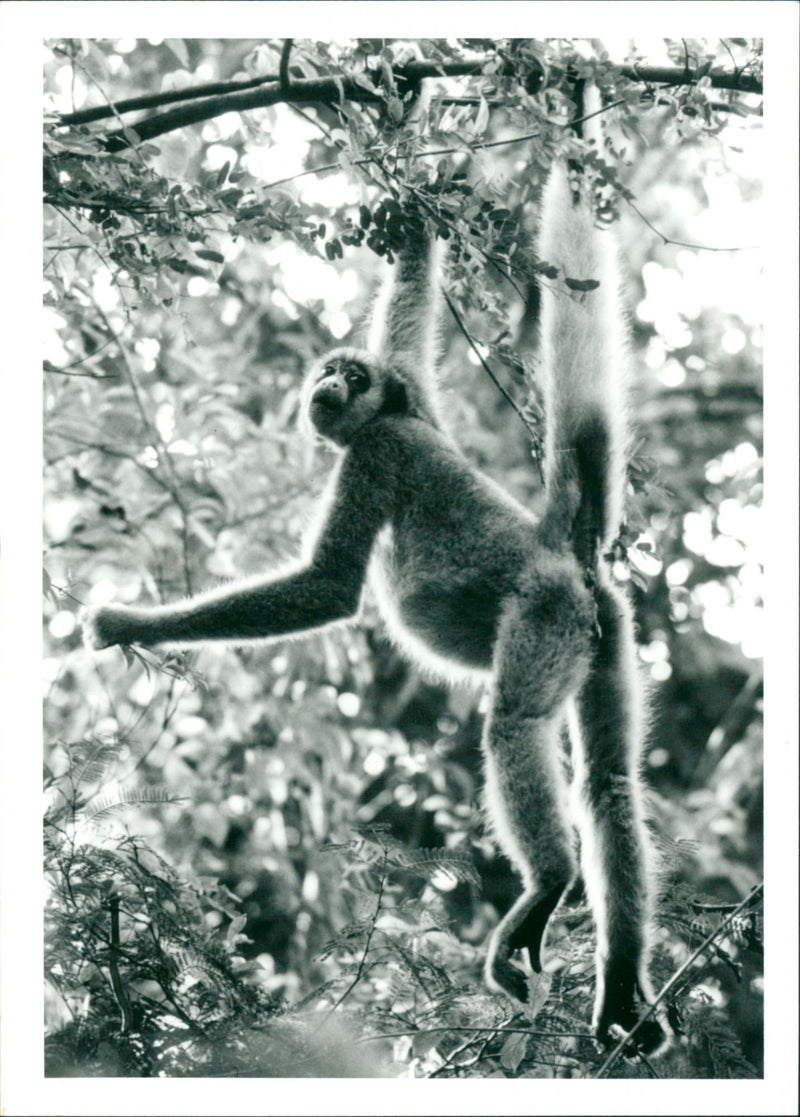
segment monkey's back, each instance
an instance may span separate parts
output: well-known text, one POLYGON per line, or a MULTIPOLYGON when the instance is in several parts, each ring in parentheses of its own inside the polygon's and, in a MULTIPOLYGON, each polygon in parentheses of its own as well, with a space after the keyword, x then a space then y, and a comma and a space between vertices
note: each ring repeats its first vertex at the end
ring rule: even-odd
POLYGON ((518 590, 522 572, 536 551, 536 518, 488 478, 474 470, 448 438, 424 421, 405 418, 384 422, 386 434, 382 444, 390 448, 395 498, 371 564, 370 580, 391 635, 419 664, 440 675, 461 679, 490 670, 497 628, 504 602, 518 590))

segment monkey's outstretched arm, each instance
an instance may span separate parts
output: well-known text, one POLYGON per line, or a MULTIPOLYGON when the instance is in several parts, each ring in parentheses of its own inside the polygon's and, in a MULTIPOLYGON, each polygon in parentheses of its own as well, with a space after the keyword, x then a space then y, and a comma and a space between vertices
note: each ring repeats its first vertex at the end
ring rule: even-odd
POLYGON ((347 455, 332 487, 332 498, 328 515, 320 530, 310 560, 281 575, 254 578, 224 586, 179 603, 148 608, 111 605, 85 611, 83 621, 86 645, 98 649, 116 644, 172 645, 177 646, 213 641, 239 642, 265 640, 295 634, 356 616, 369 557, 376 534, 386 518, 384 489, 377 478, 370 478, 364 464, 347 455))
POLYGON ((311 565, 273 581, 263 580, 236 583, 176 604, 147 608, 112 605, 87 611, 84 620, 84 635, 89 646, 98 649, 115 644, 173 645, 180 646, 197 642, 221 641, 238 642, 267 639, 309 630, 356 615, 361 587, 344 584, 311 565))

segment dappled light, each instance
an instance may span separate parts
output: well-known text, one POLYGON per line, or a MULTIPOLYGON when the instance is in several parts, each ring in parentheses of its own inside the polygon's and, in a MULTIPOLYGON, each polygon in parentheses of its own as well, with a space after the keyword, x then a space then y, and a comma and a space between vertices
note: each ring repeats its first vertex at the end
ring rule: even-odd
MULTIPOLYGON (((53 40, 45 53, 44 494, 47 1074, 54 1076, 277 1076, 755 1078, 762 1074, 762 676, 765 539, 762 506, 761 44, 756 40, 342 40, 151 39, 53 40), (444 425, 466 460, 537 517, 545 509, 546 431, 539 315, 543 296, 591 305, 594 275, 563 276, 536 252, 541 193, 551 165, 563 158, 595 167, 598 221, 617 236, 633 358, 625 513, 598 562, 631 604, 639 643, 630 651, 649 696, 641 767, 658 876, 652 967, 657 1013, 634 1018, 641 1043, 591 1034, 596 926, 604 917, 595 882, 571 887, 548 925, 546 971, 524 970, 535 931, 509 947, 527 1004, 486 988, 482 976, 489 939, 520 893, 520 881, 483 820, 487 813, 480 733, 493 699, 485 687, 451 686, 402 658, 368 591, 358 626, 317 625, 280 642, 170 649, 121 644, 93 653, 81 638, 80 609, 179 602, 226 580, 290 568, 335 461, 329 445, 298 430, 305 370, 330 348, 357 345, 383 279, 398 272, 412 217, 443 247, 445 304, 437 336, 444 425), (608 143, 600 153, 573 131, 575 82, 584 77, 601 86, 608 143), (659 1060, 643 1042, 658 1017, 673 1038, 659 1060)), ((412 460, 396 459, 392 483, 425 489, 412 460)), ((579 769, 575 707, 565 771, 579 769)), ((595 569, 585 564, 580 590, 596 596, 595 569)), ((592 640, 605 634, 595 596, 592 640)), ((531 678, 554 668, 531 654, 531 678)), ((447 492, 439 500, 442 523, 455 511, 447 492)), ((591 499, 569 521, 576 536, 591 499)))

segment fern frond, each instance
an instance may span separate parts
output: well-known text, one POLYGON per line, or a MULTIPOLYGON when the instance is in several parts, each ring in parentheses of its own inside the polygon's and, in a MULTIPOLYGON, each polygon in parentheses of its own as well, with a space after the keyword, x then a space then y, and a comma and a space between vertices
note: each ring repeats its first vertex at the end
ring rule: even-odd
POLYGON ((95 796, 87 803, 84 809, 85 816, 92 821, 115 810, 132 805, 141 805, 181 801, 183 797, 173 795, 166 787, 121 787, 110 792, 95 796))
POLYGON ((388 863, 404 870, 429 879, 439 872, 449 873, 459 881, 480 884, 480 878, 469 854, 464 851, 433 848, 423 848, 412 850, 398 848, 392 852, 388 863))
POLYGON ((427 996, 440 995, 451 990, 453 986, 452 982, 446 970, 426 955, 413 949, 408 949, 398 936, 391 939, 391 951, 394 962, 402 964, 407 971, 407 975, 426 992, 427 996))
POLYGON ((105 778, 114 762, 118 759, 123 743, 118 737, 108 741, 88 735, 84 740, 71 743, 66 746, 70 758, 71 778, 74 788, 99 782, 105 778))

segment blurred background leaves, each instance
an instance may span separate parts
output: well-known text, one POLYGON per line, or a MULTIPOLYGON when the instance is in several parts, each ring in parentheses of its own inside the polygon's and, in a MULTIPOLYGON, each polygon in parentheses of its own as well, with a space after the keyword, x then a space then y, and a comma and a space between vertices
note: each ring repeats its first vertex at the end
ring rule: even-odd
MULTIPOLYGON (((692 902, 738 903, 761 878, 761 626, 760 97, 713 88, 708 74, 678 87, 624 81, 610 64, 639 49, 639 62, 759 71, 759 44, 748 40, 619 45, 565 41, 296 42, 197 40, 53 40, 44 63, 49 115, 45 138, 45 687, 50 1074, 296 1073, 299 1043, 311 1075, 350 1065, 342 1049, 308 1041, 299 1008, 347 1013, 353 1033, 406 1035, 367 1046, 393 1060, 392 1074, 587 1075, 600 1061, 587 1031, 591 926, 578 906, 567 936, 553 937, 561 960, 535 1028, 550 1038, 503 1036, 514 1010, 481 990, 481 945, 518 886, 479 826, 481 696, 431 685, 397 657, 368 602, 363 626, 262 648, 216 649, 169 657, 116 649, 91 657, 81 647, 76 613, 83 602, 169 600, 231 576, 261 571, 292 557, 330 463, 295 434, 298 391, 308 358, 357 335, 405 212, 421 206, 437 186, 436 222, 454 248, 447 290, 460 316, 446 315, 440 339, 448 418, 468 457, 534 509, 541 498, 529 432, 487 374, 484 361, 527 417, 537 445, 536 360, 521 311, 537 312, 530 209, 564 129, 568 67, 594 77, 621 103, 608 126, 624 191, 615 197, 637 366, 632 506, 617 572, 633 584, 644 674, 652 681, 652 729, 644 762, 664 864, 665 913, 656 964, 665 981, 709 930, 692 902), (63 126, 58 114, 129 97, 278 74, 284 56, 295 79, 361 77, 374 103, 280 103, 185 124, 137 147, 110 151, 105 136, 120 120, 63 126), (391 75, 420 56, 443 69, 464 59, 481 63, 469 77, 438 78, 422 107, 391 75), (487 1028, 469 1043, 458 1029, 487 1028), (422 160, 421 147, 450 153, 422 160)), ((684 1032, 670 1075, 743 1076, 761 1068, 759 935, 747 931, 701 962, 680 1000, 684 1032)), ((385 1067, 372 1052, 351 1073, 378 1073, 385 1067)), ((641 1064, 618 1062, 614 1074, 650 1074, 641 1064)))

